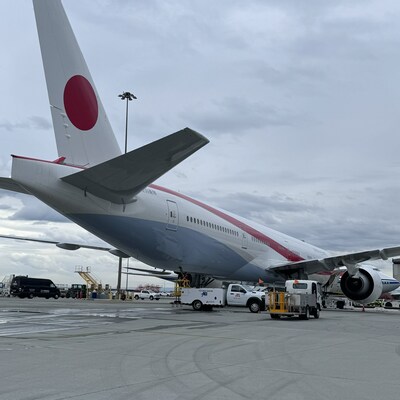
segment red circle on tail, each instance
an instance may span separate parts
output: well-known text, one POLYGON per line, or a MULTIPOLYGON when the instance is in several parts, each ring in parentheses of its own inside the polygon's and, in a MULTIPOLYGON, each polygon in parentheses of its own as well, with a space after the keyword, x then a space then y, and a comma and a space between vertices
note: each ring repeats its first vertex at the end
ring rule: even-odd
POLYGON ((75 75, 68 80, 64 90, 64 107, 69 119, 76 128, 85 131, 90 130, 96 124, 98 117, 98 105, 96 95, 89 81, 84 77, 80 75, 75 75))

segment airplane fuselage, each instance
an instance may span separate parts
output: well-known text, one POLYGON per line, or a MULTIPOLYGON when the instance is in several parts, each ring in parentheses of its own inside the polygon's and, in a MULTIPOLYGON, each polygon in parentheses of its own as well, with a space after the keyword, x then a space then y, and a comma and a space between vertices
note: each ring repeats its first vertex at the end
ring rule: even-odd
POLYGON ((33 159, 15 156, 13 160, 12 177, 35 196, 73 221, 102 239, 135 258, 154 267, 200 274, 212 275, 217 278, 255 281, 259 279, 269 282, 283 278, 268 270, 269 266, 290 261, 297 261, 327 256, 327 252, 311 245, 227 212, 210 206, 174 191, 155 185, 151 185, 136 196, 135 201, 125 205, 111 203, 61 181, 60 178, 76 171, 76 167, 33 159))
MULTIPOLYGON (((262 280, 269 283, 283 280, 282 276, 268 270, 270 266, 310 259, 327 257, 329 253, 314 246, 225 211, 213 207, 175 191, 153 184, 137 195, 133 202, 124 205, 111 203, 83 191, 60 180, 64 176, 76 171, 77 167, 16 156, 13 160, 12 177, 38 198, 76 223, 127 254, 153 267, 212 276, 219 279, 254 281, 262 280)), ((381 278, 386 292, 393 289, 395 284, 385 275, 381 278)), ((309 276, 325 284, 329 276, 329 272, 309 276)))

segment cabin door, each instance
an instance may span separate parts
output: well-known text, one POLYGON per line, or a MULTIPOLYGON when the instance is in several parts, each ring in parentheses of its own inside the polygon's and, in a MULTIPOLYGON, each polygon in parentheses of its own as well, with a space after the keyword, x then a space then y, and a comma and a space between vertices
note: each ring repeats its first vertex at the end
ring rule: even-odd
POLYGON ((168 212, 167 224, 166 229, 176 231, 178 226, 179 220, 178 208, 176 202, 169 200, 167 200, 167 214, 168 212))

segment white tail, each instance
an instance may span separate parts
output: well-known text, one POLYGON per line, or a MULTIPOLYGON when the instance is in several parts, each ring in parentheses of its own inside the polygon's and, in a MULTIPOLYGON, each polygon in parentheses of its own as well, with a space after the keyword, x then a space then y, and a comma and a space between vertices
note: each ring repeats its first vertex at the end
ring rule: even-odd
POLYGON ((33 0, 38 32, 53 122, 59 157, 65 157, 65 163, 83 166, 92 166, 120 155, 121 152, 94 85, 93 81, 60 0, 33 0))

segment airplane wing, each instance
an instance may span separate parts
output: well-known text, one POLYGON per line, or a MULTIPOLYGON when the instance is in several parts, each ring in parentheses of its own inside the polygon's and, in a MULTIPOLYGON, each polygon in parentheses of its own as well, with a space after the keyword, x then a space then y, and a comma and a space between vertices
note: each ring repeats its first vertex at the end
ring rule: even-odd
POLYGON ((400 246, 393 247, 359 252, 358 252, 332 256, 320 259, 304 260, 296 262, 287 263, 270 266, 268 269, 276 272, 280 274, 288 276, 301 270, 308 274, 317 273, 323 271, 332 271, 336 268, 346 266, 353 266, 367 261, 380 260, 387 260, 388 258, 400 255, 400 246))
POLYGON ((126 272, 122 271, 122 274, 127 275, 139 276, 148 277, 157 278, 165 280, 169 282, 175 282, 178 278, 174 276, 170 276, 154 274, 139 273, 131 272, 126 272))
POLYGON ((175 274, 177 279, 178 275, 173 272, 174 271, 164 270, 155 269, 153 270, 141 268, 131 267, 125 267, 126 269, 149 273, 160 275, 170 276, 175 274))
POLYGON ((140 271, 138 272, 122 272, 123 274, 130 275, 142 276, 153 277, 163 279, 171 282, 175 282, 179 277, 175 272, 167 270, 162 270, 156 269, 152 270, 148 269, 132 267, 125 267, 126 270, 133 271, 140 271))
POLYGON ((82 171, 61 178, 63 181, 101 198, 119 204, 126 204, 134 201, 134 196, 141 191, 151 183, 209 142, 205 137, 188 128, 182 130, 137 149, 82 171))
POLYGON ((32 193, 30 193, 24 188, 12 179, 13 178, 0 177, 0 189, 3 189, 16 192, 30 195, 32 193))
POLYGON ((106 251, 118 257, 129 258, 130 256, 118 249, 113 248, 109 247, 95 246, 80 244, 62 242, 40 239, 30 238, 17 236, 5 235, 0 235, 0 238, 12 239, 26 241, 37 242, 42 243, 53 244, 60 248, 67 250, 77 250, 81 248, 90 249, 95 250, 106 251))

